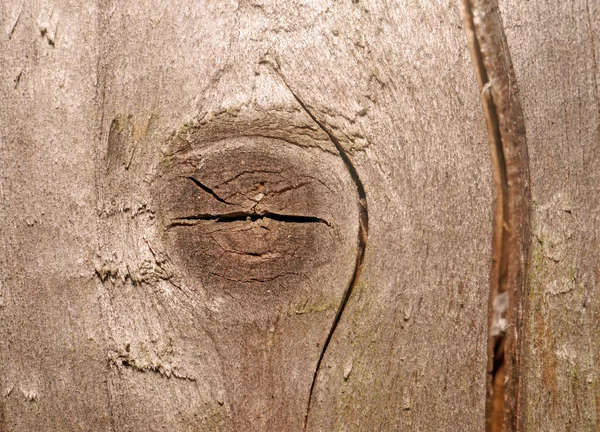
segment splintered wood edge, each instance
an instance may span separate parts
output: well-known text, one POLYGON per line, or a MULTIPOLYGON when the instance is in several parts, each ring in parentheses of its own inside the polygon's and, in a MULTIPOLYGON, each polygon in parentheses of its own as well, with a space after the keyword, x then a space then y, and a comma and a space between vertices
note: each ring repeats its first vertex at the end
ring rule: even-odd
POLYGON ((492 266, 490 274, 490 293, 488 311, 488 364, 486 410, 486 431, 491 432, 513 432, 519 430, 521 386, 521 348, 526 338, 522 317, 527 314, 526 295, 526 285, 530 224, 530 202, 528 154, 524 121, 516 81, 496 0, 461 0, 462 14, 481 95, 490 143, 494 185, 494 212, 492 254, 492 266))

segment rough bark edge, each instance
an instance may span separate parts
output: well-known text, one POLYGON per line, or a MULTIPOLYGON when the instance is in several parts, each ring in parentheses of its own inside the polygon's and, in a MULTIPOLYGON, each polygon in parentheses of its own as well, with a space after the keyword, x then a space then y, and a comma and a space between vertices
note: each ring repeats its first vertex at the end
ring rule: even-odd
POLYGON ((526 302, 526 287, 530 222, 530 202, 528 156, 524 121, 513 68, 504 33, 497 0, 461 0, 462 13, 468 40, 478 82, 482 92, 482 102, 490 141, 494 183, 494 213, 490 285, 488 333, 488 358, 486 408, 486 432, 512 432, 520 430, 522 382, 521 369, 521 348, 524 343, 524 317, 528 310, 526 302))

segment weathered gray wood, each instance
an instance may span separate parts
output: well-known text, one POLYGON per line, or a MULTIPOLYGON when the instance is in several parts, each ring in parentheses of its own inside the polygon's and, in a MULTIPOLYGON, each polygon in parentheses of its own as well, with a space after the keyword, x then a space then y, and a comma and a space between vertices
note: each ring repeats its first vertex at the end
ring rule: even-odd
POLYGON ((597 60, 600 56, 600 8, 597 1, 577 1, 521 2, 500 0, 499 4, 508 47, 512 58, 523 110, 529 151, 532 201, 532 229, 527 302, 524 333, 520 421, 524 431, 600 431, 599 343, 600 339, 598 281, 599 273, 599 193, 600 170, 598 68, 597 60))
POLYGON ((100 130, 97 116, 96 33, 97 14, 95 5, 80 6, 74 3, 3 1, 0 9, 0 340, 0 431, 79 430, 110 430, 110 417, 106 381, 107 371, 105 334, 106 328, 100 314, 98 285, 93 264, 98 245, 95 179, 97 174, 94 163, 100 130))
MULTIPOLYGON (((482 127, 484 123, 457 3, 422 2, 417 6, 390 5, 386 19, 378 20, 377 9, 366 3, 359 2, 366 47, 365 63, 376 65, 384 79, 377 101, 368 109, 368 150, 353 154, 368 193, 370 229, 363 272, 324 360, 323 372, 319 375, 309 422, 309 430, 481 430, 484 419, 488 277, 491 239, 491 179, 487 138, 482 127)), ((356 83, 352 69, 340 67, 343 83, 356 83)), ((315 94, 314 103, 328 103, 315 94)))
POLYGON ((142 3, 108 2, 80 6, 64 1, 34 4, 10 0, 2 8, 1 74, 2 226, 0 306, 1 430, 224 430, 481 430, 485 420, 487 317, 492 227, 492 203, 489 147, 477 84, 457 3, 453 1, 404 4, 383 1, 313 2, 146 1, 142 3), (210 244, 208 234, 219 223, 227 232, 210 244), (234 205, 235 222, 222 221, 234 205))

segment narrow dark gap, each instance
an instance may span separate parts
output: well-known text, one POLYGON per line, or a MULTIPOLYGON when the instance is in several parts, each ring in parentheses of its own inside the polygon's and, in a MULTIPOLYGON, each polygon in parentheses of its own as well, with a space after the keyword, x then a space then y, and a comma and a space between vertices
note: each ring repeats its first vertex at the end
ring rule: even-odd
POLYGON ((327 221, 321 218, 309 216, 293 215, 280 214, 268 212, 262 213, 235 212, 217 215, 215 214, 202 214, 175 219, 168 227, 179 226, 193 225, 199 221, 213 221, 221 223, 228 223, 240 221, 256 221, 262 219, 269 219, 281 222, 294 223, 321 223, 331 227, 331 224, 327 221))
POLYGON ((334 320, 324 344, 317 362, 310 389, 305 417, 303 430, 306 431, 316 382, 324 357, 350 297, 358 279, 360 274, 365 253, 368 234, 368 212, 366 194, 363 184, 354 165, 339 141, 312 113, 298 96, 287 86, 291 93, 304 111, 319 127, 325 133, 336 148, 350 175, 357 189, 359 216, 358 250, 355 268, 349 285, 345 292, 337 311, 334 320))
POLYGON ((215 193, 212 189, 205 185, 195 178, 193 177, 186 177, 190 180, 203 191, 213 196, 216 200, 220 202, 228 205, 232 205, 232 204, 223 199, 215 193))
POLYGON ((500 122, 496 106, 492 96, 490 78, 484 62, 484 56, 475 29, 473 8, 470 0, 463 0, 464 19, 477 78, 482 94, 482 100, 487 122, 488 134, 490 138, 492 162, 494 175, 494 213, 492 257, 488 315, 488 368, 486 406, 486 432, 504 432, 506 390, 506 363, 505 348, 507 343, 505 330, 498 331, 498 321, 505 318, 503 310, 497 310, 494 306, 498 296, 508 291, 509 242, 508 221, 509 190, 506 158, 500 128, 500 122))

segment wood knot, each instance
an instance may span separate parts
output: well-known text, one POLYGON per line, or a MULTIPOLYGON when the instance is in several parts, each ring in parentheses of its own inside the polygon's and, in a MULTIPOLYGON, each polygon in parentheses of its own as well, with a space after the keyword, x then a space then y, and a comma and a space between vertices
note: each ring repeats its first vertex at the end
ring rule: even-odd
POLYGON ((357 252, 356 232, 358 218, 354 185, 341 159, 317 148, 303 148, 278 139, 259 137, 235 137, 200 146, 168 158, 161 164, 154 194, 159 215, 159 224, 166 250, 190 284, 200 285, 206 289, 239 289, 241 285, 261 288, 266 292, 295 288, 299 289, 312 279, 324 281, 324 287, 336 281, 336 277, 347 278, 357 252))

